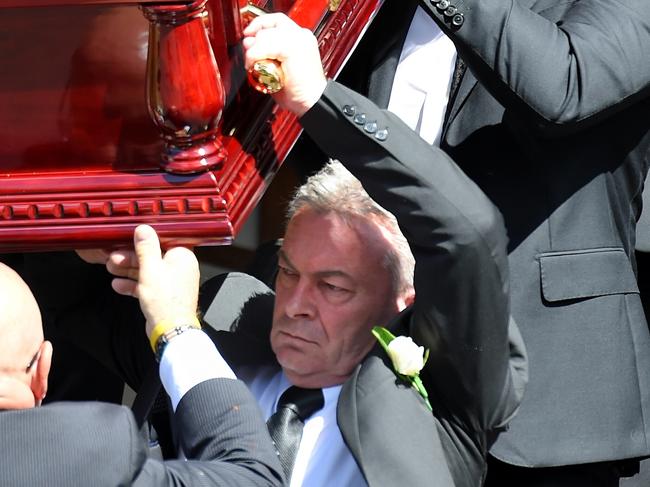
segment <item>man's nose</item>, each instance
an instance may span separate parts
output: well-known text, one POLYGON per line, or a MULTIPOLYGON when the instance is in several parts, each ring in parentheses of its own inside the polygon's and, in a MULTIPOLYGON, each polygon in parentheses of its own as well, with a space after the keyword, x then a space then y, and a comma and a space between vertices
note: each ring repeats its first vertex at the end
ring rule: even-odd
POLYGON ((293 318, 312 318, 315 313, 315 309, 313 297, 313 289, 309 282, 302 281, 292 288, 286 301, 285 310, 288 317, 293 318))

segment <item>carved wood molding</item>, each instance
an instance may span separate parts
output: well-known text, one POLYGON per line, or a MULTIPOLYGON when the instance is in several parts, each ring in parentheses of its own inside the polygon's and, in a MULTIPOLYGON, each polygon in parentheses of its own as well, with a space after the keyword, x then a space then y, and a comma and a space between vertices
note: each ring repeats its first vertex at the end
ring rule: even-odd
POLYGON ((231 243, 233 235, 226 203, 212 173, 205 173, 199 177, 175 176, 157 173, 127 174, 111 173, 100 179, 97 174, 81 175, 13 178, 8 182, 9 196, 0 196, 0 230, 3 236, 0 247, 4 252, 20 248, 25 238, 33 248, 69 248, 69 239, 87 233, 79 242, 79 247, 89 248, 106 245, 117 240, 128 242, 134 226, 141 223, 155 224, 165 245, 180 244, 193 245, 198 243, 217 244, 231 243), (193 229, 193 238, 178 238, 191 225, 193 229), (21 193, 11 193, 11 186, 21 187, 21 193), (52 183, 53 178, 61 182, 57 185, 52 183))

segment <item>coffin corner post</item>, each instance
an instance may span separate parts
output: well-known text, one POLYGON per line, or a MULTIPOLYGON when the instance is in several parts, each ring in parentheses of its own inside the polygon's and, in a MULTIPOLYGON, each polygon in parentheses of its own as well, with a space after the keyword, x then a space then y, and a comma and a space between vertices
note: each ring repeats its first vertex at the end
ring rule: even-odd
POLYGON ((141 9, 149 22, 149 42, 146 81, 146 99, 149 113, 166 144, 161 159, 161 168, 167 172, 183 174, 199 172, 215 168, 225 160, 226 152, 218 135, 219 123, 224 107, 225 93, 218 66, 206 31, 207 0, 197 0, 190 3, 142 5, 141 9))

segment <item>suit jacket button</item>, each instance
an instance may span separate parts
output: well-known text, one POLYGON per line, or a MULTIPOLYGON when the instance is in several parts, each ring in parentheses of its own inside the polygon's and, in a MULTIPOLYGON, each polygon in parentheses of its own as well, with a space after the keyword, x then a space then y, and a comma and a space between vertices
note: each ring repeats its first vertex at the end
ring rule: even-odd
POLYGON ((356 107, 351 105, 345 105, 343 108, 343 113, 348 116, 352 116, 354 115, 356 111, 356 107))
POLYGON ((437 8, 443 10, 447 9, 450 5, 450 1, 448 0, 440 0, 437 5, 437 8))
POLYGON ((457 13, 452 17, 451 22, 454 27, 459 28, 463 25, 464 21, 464 17, 462 13, 457 13))
POLYGON ((447 17, 452 17, 456 14, 458 10, 457 9, 454 5, 451 5, 445 9, 444 14, 447 17))
POLYGON ((364 131, 370 134, 374 134, 377 130, 378 126, 376 122, 372 121, 373 122, 368 122, 363 126, 364 131))
POLYGON ((354 116, 353 120, 356 124, 360 125, 364 125, 366 122, 366 114, 364 113, 359 113, 354 116))
POLYGON ((380 141, 384 141, 387 139, 388 135, 388 129, 384 128, 379 130, 375 133, 375 138, 380 141))
POLYGON ((438 3, 442 0, 430 0, 430 2, 433 6, 437 7, 438 3))

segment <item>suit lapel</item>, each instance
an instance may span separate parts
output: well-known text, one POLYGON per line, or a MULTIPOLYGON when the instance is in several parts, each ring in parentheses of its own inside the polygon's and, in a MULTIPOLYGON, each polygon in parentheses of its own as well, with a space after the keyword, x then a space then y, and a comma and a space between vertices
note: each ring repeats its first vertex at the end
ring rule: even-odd
POLYGON ((454 77, 458 79, 455 89, 450 91, 448 106, 446 113, 441 140, 445 140, 444 139, 449 127, 453 122, 457 116, 468 97, 478 82, 471 72, 467 67, 460 57, 458 57, 454 77))
POLYGON ((435 420, 413 388, 397 380, 388 359, 380 348, 376 347, 373 351, 357 368, 353 374, 343 385, 337 407, 337 421, 343 437, 370 487, 393 487, 397 485, 407 485, 411 487, 453 487, 454 483, 446 460, 447 456, 435 420))

